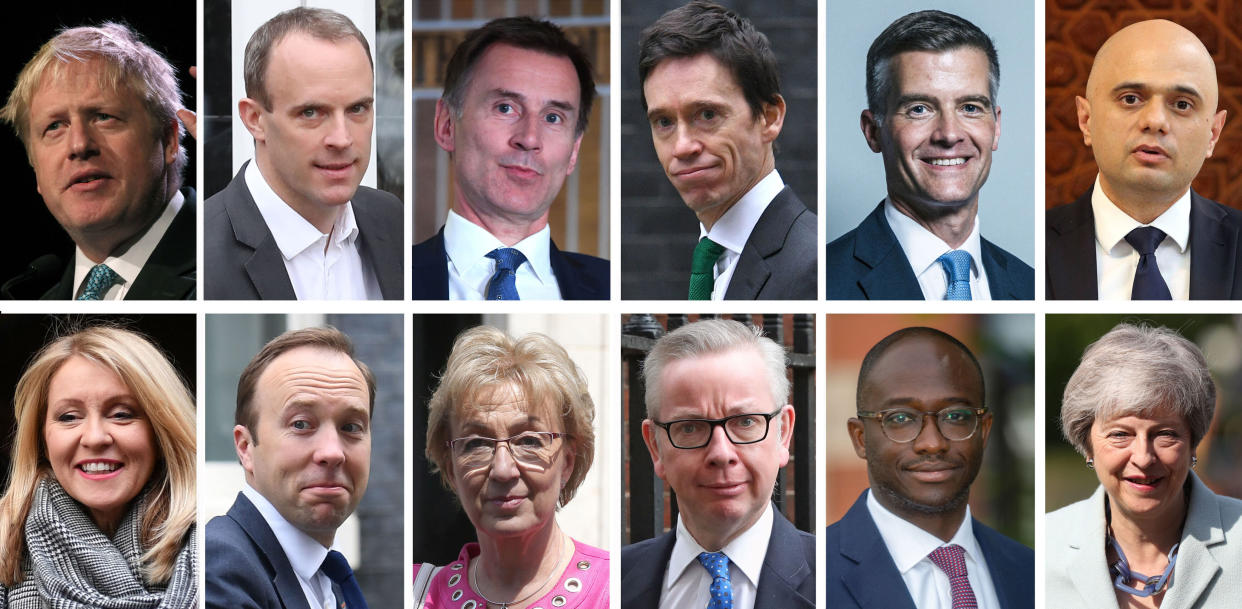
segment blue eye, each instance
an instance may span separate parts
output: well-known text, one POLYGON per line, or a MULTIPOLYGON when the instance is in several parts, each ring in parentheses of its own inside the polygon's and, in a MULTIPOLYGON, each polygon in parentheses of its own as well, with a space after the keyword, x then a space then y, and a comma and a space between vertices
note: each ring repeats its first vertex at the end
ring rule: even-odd
POLYGON ((293 428, 297 430, 307 430, 311 429, 311 425, 309 421, 303 420, 295 420, 289 425, 293 428))

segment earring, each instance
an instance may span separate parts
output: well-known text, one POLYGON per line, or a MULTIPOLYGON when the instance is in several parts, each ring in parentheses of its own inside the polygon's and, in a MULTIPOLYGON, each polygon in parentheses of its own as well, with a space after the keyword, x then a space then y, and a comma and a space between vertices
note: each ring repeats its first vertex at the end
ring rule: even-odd
POLYGON ((1086 462, 1086 466, 1089 468, 1094 469, 1094 462, 1093 458, 1088 458, 1086 462))
POLYGON ((1192 455, 1191 464, 1192 468, 1196 467, 1198 460, 1197 456, 1192 455))

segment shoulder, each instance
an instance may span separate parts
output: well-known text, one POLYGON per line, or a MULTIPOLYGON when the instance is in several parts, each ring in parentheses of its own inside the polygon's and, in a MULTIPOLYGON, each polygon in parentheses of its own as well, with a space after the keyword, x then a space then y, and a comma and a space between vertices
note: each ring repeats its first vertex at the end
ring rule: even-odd
POLYGON ((1088 191, 1071 203, 1056 206, 1045 211, 1046 231, 1053 233, 1065 233, 1075 228, 1086 220, 1091 219, 1091 198, 1093 189, 1088 189, 1088 191))
POLYGON ((981 242, 982 248, 1003 261, 1006 272, 1016 279, 1025 281, 1032 284, 1034 280, 1034 271, 1032 267, 1006 250, 985 238, 981 238, 981 242))
POLYGON ((632 568, 658 561, 661 565, 667 562, 674 540, 674 533, 670 531, 659 536, 622 547, 621 555, 622 575, 632 568))
POLYGON ((395 213, 400 214, 403 206, 399 198, 388 192, 360 185, 351 201, 356 206, 361 206, 377 213, 395 213))
POLYGON ((1001 553, 1011 562, 1017 563, 1024 567, 1034 569, 1034 553, 1033 549, 1017 541, 1010 538, 975 519, 973 523, 975 537, 986 548, 990 547, 993 554, 1001 553))
POLYGON ((204 548, 205 593, 206 605, 209 609, 224 608, 280 606, 272 580, 273 570, 239 524, 228 516, 217 516, 206 525, 204 548))
POLYGON ((601 274, 607 276, 610 270, 610 264, 609 260, 585 254, 560 250, 556 251, 564 258, 566 262, 576 267, 584 272, 594 275, 601 274))

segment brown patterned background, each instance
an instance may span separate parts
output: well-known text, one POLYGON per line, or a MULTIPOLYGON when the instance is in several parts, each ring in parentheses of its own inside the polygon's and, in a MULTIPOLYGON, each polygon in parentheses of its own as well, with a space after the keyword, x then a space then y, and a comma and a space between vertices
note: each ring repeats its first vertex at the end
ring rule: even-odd
POLYGON ((1242 10, 1231 0, 1047 0, 1046 8, 1046 209, 1071 202, 1092 186, 1097 170, 1090 148, 1084 145, 1077 123, 1074 96, 1083 94, 1095 52, 1111 34, 1132 23, 1153 18, 1168 19, 1188 28, 1200 38, 1215 60, 1220 88, 1220 108, 1227 110, 1227 120, 1213 156, 1207 160, 1192 186, 1200 194, 1230 206, 1242 208, 1242 160, 1238 153, 1242 148, 1242 44, 1242 10))

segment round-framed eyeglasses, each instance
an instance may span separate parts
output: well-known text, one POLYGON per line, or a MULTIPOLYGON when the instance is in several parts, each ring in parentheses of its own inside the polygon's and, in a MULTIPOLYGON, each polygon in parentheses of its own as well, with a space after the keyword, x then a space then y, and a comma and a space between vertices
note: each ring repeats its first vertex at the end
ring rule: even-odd
POLYGON ((959 406, 948 407, 936 412, 925 412, 908 408, 896 408, 873 412, 858 411, 856 416, 862 419, 871 419, 880 422, 883 433, 890 440, 897 443, 912 443, 922 431, 926 417, 934 417, 940 434, 948 441, 960 441, 970 439, 978 428, 980 419, 987 411, 986 407, 959 406))
POLYGON ((558 432, 529 431, 501 439, 473 435, 456 438, 445 443, 450 447, 454 461, 465 470, 471 470, 489 466, 492 462, 499 445, 506 445, 514 461, 528 469, 545 469, 551 465, 565 438, 569 438, 570 434, 558 432))
POLYGON ((782 407, 770 413, 748 413, 735 415, 719 419, 682 419, 665 422, 651 421, 656 425, 664 429, 672 445, 680 449, 696 449, 708 445, 716 427, 720 425, 725 431, 726 437, 735 445, 753 444, 765 440, 768 433, 771 419, 782 412, 782 407))

